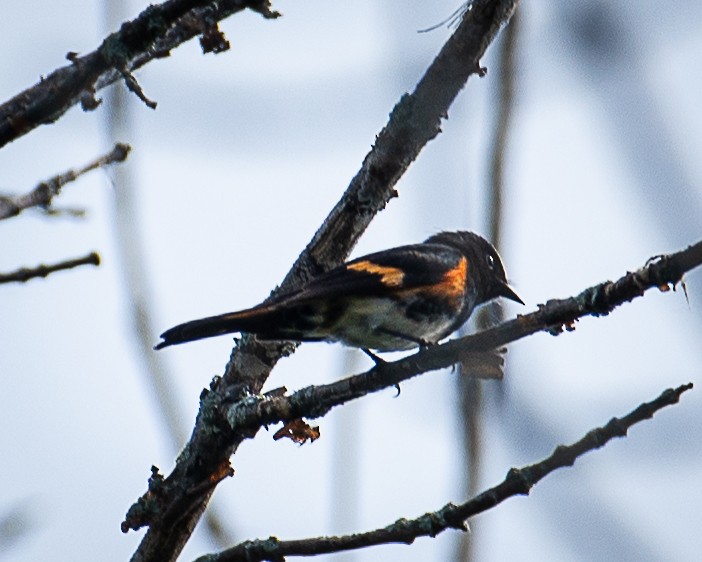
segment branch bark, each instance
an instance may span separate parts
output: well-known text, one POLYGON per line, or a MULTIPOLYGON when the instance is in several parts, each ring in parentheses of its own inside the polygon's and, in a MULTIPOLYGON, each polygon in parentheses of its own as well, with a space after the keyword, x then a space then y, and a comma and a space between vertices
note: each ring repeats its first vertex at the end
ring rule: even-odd
POLYGON ((234 13, 249 8, 269 18, 276 18, 279 14, 271 10, 269 0, 169 0, 161 4, 148 6, 136 19, 124 23, 118 31, 108 36, 96 50, 82 57, 73 52, 66 55, 72 64, 57 69, 34 85, 0 106, 0 147, 19 138, 40 125, 54 122, 73 106, 80 102, 84 110, 94 110, 101 102, 93 97, 98 90, 121 79, 125 80, 129 88, 149 105, 150 101, 144 94, 132 74, 134 70, 155 59, 169 56, 171 49, 199 34, 211 35, 216 23, 234 13))
POLYGON ((684 273, 702 264, 702 240, 696 244, 676 253, 658 257, 633 273, 628 273, 615 282, 608 281, 586 289, 575 297, 551 300, 534 312, 520 316, 490 329, 450 341, 424 350, 394 362, 377 365, 369 371, 328 384, 306 387, 289 396, 273 396, 247 395, 228 409, 227 418, 234 433, 245 432, 253 436, 259 428, 279 422, 303 417, 314 418, 323 416, 334 407, 373 392, 392 387, 422 373, 450 366, 460 361, 466 365, 467 373, 472 368, 482 365, 490 351, 540 331, 546 331, 554 335, 572 329, 574 322, 585 315, 600 316, 606 315, 620 305, 643 295, 645 290, 652 288, 665 288, 680 281, 684 273))
POLYGON ((131 149, 128 144, 117 143, 110 152, 97 158, 79 169, 67 171, 40 183, 29 193, 19 196, 0 196, 0 220, 7 219, 14 216, 31 207, 39 207, 48 208, 51 204, 53 199, 60 191, 64 185, 75 180, 82 175, 94 169, 125 161, 131 149))
MULTIPOLYGON (((509 19, 519 0, 476 0, 412 93, 404 95, 391 113, 388 123, 378 136, 374 146, 347 190, 298 259, 282 283, 280 288, 290 288, 342 262, 372 219, 395 195, 394 186, 427 142, 439 134, 442 119, 471 74, 484 71, 479 66, 480 59, 502 25, 509 19)), ((150 490, 129 511, 122 527, 124 531, 146 525, 150 527, 132 561, 174 560, 184 545, 201 515, 218 480, 211 475, 221 473, 229 458, 248 435, 242 434, 232 437, 224 413, 228 405, 247 393, 258 393, 278 360, 296 349, 292 343, 263 343, 246 336, 234 350, 222 378, 215 381, 203 398, 193 434, 169 478, 150 481, 150 490)))
POLYGON ((26 282, 33 278, 42 277, 46 277, 50 274, 58 271, 70 269, 86 265, 91 265, 98 266, 100 263, 100 257, 95 251, 89 254, 80 258, 65 261, 49 265, 41 265, 31 268, 23 268, 10 273, 0 273, 0 284, 14 282, 26 282))
POLYGON ((410 520, 403 518, 381 529, 346 536, 320 537, 301 540, 282 541, 273 536, 265 540, 246 541, 219 553, 202 556, 195 562, 241 562, 282 561, 287 556, 312 556, 393 543, 412 544, 416 538, 427 536, 434 537, 447 529, 468 530, 467 519, 494 507, 511 497, 518 495, 528 495, 532 487, 549 474, 557 469, 572 466, 579 457, 588 452, 602 447, 615 437, 624 437, 634 424, 651 418, 658 410, 678 402, 682 394, 693 387, 692 382, 674 389, 667 389, 653 401, 641 404, 635 410, 620 418, 612 418, 606 425, 593 429, 578 441, 570 445, 557 447, 550 456, 536 463, 517 469, 512 467, 502 482, 460 505, 448 504, 438 510, 410 520))

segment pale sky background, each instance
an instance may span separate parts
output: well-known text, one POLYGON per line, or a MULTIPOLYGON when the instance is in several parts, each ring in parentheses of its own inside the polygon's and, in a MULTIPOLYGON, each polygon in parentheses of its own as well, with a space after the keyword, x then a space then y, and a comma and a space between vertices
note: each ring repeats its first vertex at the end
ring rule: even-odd
MULTIPOLYGON (((134 147, 127 166, 137 185, 133 232, 140 232, 149 297, 157 325, 152 338, 175 323, 256 304, 278 283, 350 181, 400 95, 412 89, 452 30, 416 33, 450 15, 458 3, 398 1, 342 3, 280 0, 272 5, 285 16, 272 22, 252 13, 234 16, 221 25, 233 47, 224 54, 202 56, 195 40, 136 73, 145 93, 160 104, 154 112, 130 95, 131 131, 118 139, 134 147)), ((702 237, 702 113, 698 99, 702 88, 702 2, 549 2, 523 1, 517 101, 507 164, 503 257, 511 280, 528 307, 504 304, 508 316, 640 267, 651 256, 684 248, 702 237)), ((510 467, 531 463, 673 386, 692 381, 697 388, 619 440, 546 478, 527 498, 514 498, 472 522, 479 560, 696 560, 702 550, 702 397, 701 376, 702 274, 697 270, 686 277, 689 303, 681 292, 648 294, 605 318, 581 320, 575 332, 555 338, 542 333, 509 346, 506 376, 502 395, 486 404, 482 489, 501 482, 510 467)), ((31 212, 0 224, 0 272, 100 251, 105 264, 0 288, 0 516, 17 511, 27 530, 12 545, 0 545, 0 560, 126 560, 144 533, 121 534, 119 526, 128 507, 144 492, 152 463, 170 473, 175 456, 136 350, 113 219, 114 188, 107 174, 100 171, 67 186, 56 205, 86 207, 88 219, 46 218, 31 212)), ((389 389, 318 419, 323 438, 304 447, 272 440, 272 431, 244 444, 232 460, 237 475, 219 485, 213 502, 238 541, 275 535, 285 540, 366 530, 463 500, 455 374, 443 370, 404 383, 398 400, 389 389)), ((490 69, 485 79, 472 78, 453 106, 439 138, 429 144, 398 185, 399 194, 369 227, 353 255, 420 240, 441 229, 469 229, 485 233, 486 154, 493 130, 497 75, 493 48, 483 62, 490 69)), ((5 1, 0 26, 0 100, 4 101, 66 62, 64 53, 93 51, 108 31, 103 3, 84 0, 62 3, 5 1)), ((0 191, 23 192, 66 168, 81 165, 109 148, 104 107, 90 114, 74 108, 55 125, 42 127, 0 150, 0 191)), ((227 363, 232 341, 226 336, 161 351, 186 433, 193 425, 200 392, 227 363)), ((334 345, 308 344, 278 364, 266 388, 328 382, 370 367, 366 357, 334 345)), ((438 537, 316 560, 451 561, 459 534, 448 531, 438 537)), ((185 562, 215 548, 200 528, 180 558, 185 562)), ((130 1, 122 9, 134 18, 148 3, 130 1)))

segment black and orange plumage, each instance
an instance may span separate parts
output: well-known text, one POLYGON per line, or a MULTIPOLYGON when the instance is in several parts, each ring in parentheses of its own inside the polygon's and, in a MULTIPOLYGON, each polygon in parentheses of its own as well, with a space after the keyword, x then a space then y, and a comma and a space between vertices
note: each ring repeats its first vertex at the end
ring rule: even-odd
POLYGON ((479 235, 469 232, 442 232, 428 238, 424 243, 392 248, 355 259, 322 274, 295 290, 282 293, 252 308, 183 323, 164 332, 156 349, 200 339, 231 333, 251 333, 264 340, 337 341, 366 350, 395 351, 438 342, 465 323, 476 306, 500 296, 523 303, 507 283, 502 261, 494 247, 479 235))

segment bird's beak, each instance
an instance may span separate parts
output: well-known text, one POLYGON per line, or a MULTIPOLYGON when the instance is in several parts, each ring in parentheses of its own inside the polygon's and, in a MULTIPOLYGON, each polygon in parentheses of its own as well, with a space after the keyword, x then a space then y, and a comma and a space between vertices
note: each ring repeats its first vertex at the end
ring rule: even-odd
POLYGON ((522 300, 506 282, 500 283, 498 295, 519 303, 523 305, 525 304, 522 300))

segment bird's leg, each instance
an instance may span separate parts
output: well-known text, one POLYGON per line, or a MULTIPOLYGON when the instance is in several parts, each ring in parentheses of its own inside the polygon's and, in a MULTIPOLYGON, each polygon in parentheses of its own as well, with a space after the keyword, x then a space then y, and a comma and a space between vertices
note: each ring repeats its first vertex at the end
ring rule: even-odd
MULTIPOLYGON (((420 350, 430 347, 436 343, 420 337, 416 337, 398 332, 384 327, 381 327, 377 330, 387 335, 388 335, 414 343, 419 346, 420 350)), ((375 361, 376 366, 387 363, 385 361, 371 352, 367 349, 363 349, 364 352, 375 361)), ((396 398, 400 395, 401 391, 399 383, 394 385, 397 391, 396 398)))

